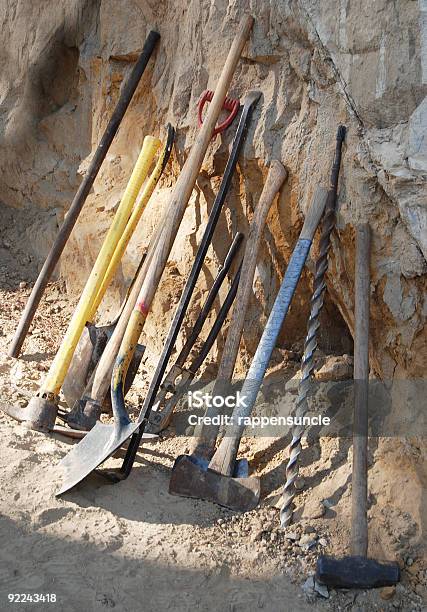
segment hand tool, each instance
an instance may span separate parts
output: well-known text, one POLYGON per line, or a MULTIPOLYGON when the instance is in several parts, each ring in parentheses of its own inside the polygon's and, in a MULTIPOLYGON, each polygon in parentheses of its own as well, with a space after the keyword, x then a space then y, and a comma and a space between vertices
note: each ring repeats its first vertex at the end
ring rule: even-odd
POLYGON ((370 279, 369 267, 370 253, 370 231, 369 224, 365 223, 358 226, 356 230, 355 295, 354 373, 354 408, 353 433, 352 500, 351 555, 338 560, 328 556, 320 556, 317 562, 316 577, 320 582, 329 586, 345 588, 374 588, 395 585, 400 579, 400 570, 397 563, 381 563, 368 557, 367 488, 368 419, 369 351, 369 321, 370 279))
MULTIPOLYGON (((151 264, 147 270, 139 292, 138 309, 143 311, 145 316, 159 282, 177 232, 211 138, 212 131, 215 125, 237 64, 244 46, 248 38, 253 25, 253 18, 248 15, 243 18, 239 26, 227 58, 206 117, 188 157, 177 180, 171 198, 169 215, 165 220, 163 230, 155 250, 151 264)), ((141 439, 148 415, 143 407, 137 421, 133 427, 133 439, 130 444, 126 456, 131 459, 132 465, 141 439)), ((79 457, 79 446, 88 440, 90 445, 95 428, 72 451, 79 471, 84 458, 84 453, 79 457)), ((61 488, 61 493, 69 489, 67 483, 76 480, 68 478, 73 471, 73 457, 66 461, 68 465, 67 477, 61 488)), ((122 335, 124 341, 124 331, 119 322, 108 344, 122 335)), ((110 363, 106 359, 103 364, 104 374, 110 371, 110 363)), ((108 346, 107 346, 95 372, 99 370, 108 346)), ((102 399, 91 397, 92 401, 97 401, 102 403, 102 399)), ((125 469, 121 471, 127 475, 129 471, 125 469)), ((138 287, 139 283, 135 283, 134 291, 138 287)), ((155 398, 158 385, 152 397, 155 398)), ((160 384, 160 379, 156 384, 160 384)), ((86 474, 90 473, 90 468, 86 474)))
POLYGON ((219 270, 201 310, 187 339, 176 360, 160 386, 149 417, 149 424, 146 429, 149 433, 159 433, 168 426, 171 420, 173 411, 180 397, 192 380, 201 366, 218 334, 234 298, 233 293, 236 280, 236 291, 240 275, 240 271, 236 276, 229 294, 223 305, 224 313, 224 318, 218 314, 207 339, 189 368, 183 367, 201 331, 220 288, 228 272, 243 239, 243 234, 238 232, 231 245, 223 264, 219 270))
POLYGON ((139 191, 145 179, 156 152, 161 143, 158 139, 151 136, 146 136, 140 153, 122 198, 82 293, 63 340, 46 377, 40 389, 22 412, 19 420, 25 423, 27 427, 47 432, 53 428, 58 410, 59 393, 76 347, 86 323, 91 315, 93 302, 98 294, 120 238, 126 227, 139 191))
MULTIPOLYGON (((241 338, 243 332, 245 316, 251 295, 257 257, 264 227, 268 213, 275 199, 287 176, 287 171, 278 160, 272 160, 270 167, 259 201, 255 209, 245 250, 242 266, 241 281, 239 285, 236 301, 236 305, 233 312, 212 395, 223 395, 229 385, 232 378, 241 338)), ((219 430, 219 426, 211 425, 204 425, 200 429, 195 439, 191 455, 197 457, 210 460, 215 450, 215 443, 219 430)), ((218 409, 213 406, 207 409, 205 416, 210 418, 218 415, 218 409)))
MULTIPOLYGON (((330 183, 325 213, 322 224, 322 231, 319 248, 319 255, 316 263, 315 274, 308 327, 301 367, 301 377, 298 387, 298 394, 296 405, 295 416, 304 416, 308 409, 307 395, 310 389, 312 376, 314 369, 314 356, 317 346, 317 333, 320 326, 320 315, 323 305, 326 288, 326 274, 328 267, 328 254, 331 242, 331 234, 336 224, 336 213, 338 182, 341 161, 342 147, 346 131, 345 126, 339 126, 337 133, 335 155, 331 173, 330 183)), ((280 518, 282 527, 288 526, 292 522, 293 502, 296 493, 294 483, 298 475, 298 458, 301 451, 301 441, 304 429, 302 426, 295 426, 292 430, 292 439, 289 452, 289 459, 286 469, 286 482, 282 499, 280 518)))
POLYGON ((232 416, 232 425, 227 428, 225 435, 212 458, 207 469, 203 469, 192 455, 184 455, 177 458, 173 468, 169 489, 170 493, 209 500, 237 511, 248 511, 257 505, 260 495, 260 483, 258 478, 250 477, 235 477, 237 464, 236 459, 241 437, 245 427, 243 419, 250 416, 265 374, 273 350, 296 288, 312 243, 312 239, 325 207, 326 191, 319 187, 306 217, 301 233, 290 260, 283 280, 241 391, 241 396, 244 400, 243 404, 234 408, 232 416))
MULTIPOLYGON (((258 251, 267 215, 276 196, 287 176, 287 172, 280 162, 274 160, 271 164, 268 175, 253 217, 243 259, 241 277, 237 294, 236 303, 231 320, 212 396, 224 395, 226 387, 231 381, 237 356, 244 325, 244 320, 252 289, 258 251)), ((196 464, 199 471, 187 474, 181 480, 181 458, 177 459, 174 466, 169 489, 171 493, 187 496, 193 496, 192 492, 196 491, 203 492, 205 482, 211 476, 206 474, 209 462, 215 450, 215 445, 219 427, 215 425, 203 425, 196 434, 191 454, 189 458, 191 464, 196 464)), ((240 461, 236 463, 234 476, 241 479, 248 476, 248 465, 246 461, 240 461)), ((244 503, 252 505, 254 496, 259 498, 259 487, 257 491, 249 490, 244 503)), ((205 416, 211 418, 219 414, 219 409, 212 406, 206 412, 205 416)))
MULTIPOLYGON (((213 129, 212 138, 223 131, 230 126, 237 114, 239 109, 239 100, 230 97, 226 97, 223 104, 223 109, 230 111, 228 116, 217 126, 213 129)), ((203 123, 203 109, 207 101, 211 102, 213 98, 214 92, 210 90, 205 90, 201 95, 198 102, 198 123, 200 129, 203 123)))
MULTIPOLYGON (((86 385, 100 358, 108 340, 111 336, 124 308, 138 274, 145 259, 145 252, 138 266, 119 311, 115 318, 109 323, 101 325, 91 322, 87 322, 78 344, 74 353, 72 361, 68 370, 62 386, 62 393, 68 406, 73 409, 78 401, 81 397, 86 385)), ((73 410, 69 411, 63 411, 66 421, 71 417, 73 410)), ((58 415, 62 419, 60 407, 58 415)))
POLYGON ((12 357, 18 357, 32 321, 45 289, 52 275, 93 184, 114 137, 152 54, 160 37, 156 31, 150 31, 140 55, 128 79, 124 85, 118 101, 108 124, 92 159, 86 174, 73 200, 53 245, 40 272, 19 322, 17 329, 8 353, 12 357))

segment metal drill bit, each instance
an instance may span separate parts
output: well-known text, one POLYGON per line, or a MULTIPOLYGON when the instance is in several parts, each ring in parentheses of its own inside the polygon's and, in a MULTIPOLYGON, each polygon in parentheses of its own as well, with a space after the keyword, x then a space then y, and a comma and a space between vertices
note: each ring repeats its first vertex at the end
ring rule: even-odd
MULTIPOLYGON (((336 209, 338 181, 341 160, 342 146, 345 136, 346 130, 345 126, 339 126, 336 138, 336 146, 334 162, 332 167, 328 197, 322 227, 318 258, 316 262, 315 275, 307 335, 305 340, 304 351, 301 366, 301 377, 298 389, 298 395, 294 413, 294 417, 303 417, 308 410, 308 403, 307 398, 311 383, 311 379, 314 368, 314 354, 317 347, 317 335, 320 324, 320 313, 323 306, 326 286, 325 275, 328 268, 328 254, 331 242, 331 233, 335 226, 336 220, 336 209)), ((292 428, 292 439, 289 449, 290 457, 286 469, 286 481, 282 497, 283 503, 280 513, 280 519, 282 527, 286 527, 292 522, 293 508, 293 502, 295 495, 295 481, 298 475, 298 461, 301 450, 301 441, 304 429, 301 425, 292 428)))

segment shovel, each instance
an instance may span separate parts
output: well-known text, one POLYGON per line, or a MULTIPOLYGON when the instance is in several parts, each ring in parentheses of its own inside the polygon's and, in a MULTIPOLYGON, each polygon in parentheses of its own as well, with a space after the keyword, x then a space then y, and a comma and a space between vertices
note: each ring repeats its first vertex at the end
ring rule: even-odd
POLYGON ((86 174, 73 200, 53 245, 40 272, 20 320, 8 353, 12 357, 18 357, 41 298, 71 233, 106 155, 151 56, 160 37, 156 31, 150 31, 140 55, 128 79, 124 85, 116 106, 90 164, 86 174))
MULTIPOLYGON (((203 124, 175 185, 171 198, 169 213, 149 267, 143 280, 136 307, 133 311, 125 332, 117 325, 109 344, 116 340, 124 333, 123 342, 133 340, 137 330, 141 331, 153 297, 158 285, 198 174, 233 75, 242 51, 251 31, 254 19, 246 15, 240 23, 203 124)), ((102 451, 97 441, 96 426, 73 450, 72 458, 64 459, 66 471, 61 493, 66 491, 87 475, 98 465, 108 457, 113 444, 102 445, 102 451), (93 452, 90 446, 92 439, 99 452, 93 452), (81 448, 83 442, 87 443, 81 448)), ((126 362, 122 359, 117 359, 112 374, 112 401, 117 398, 116 411, 124 426, 119 433, 129 432, 133 433, 140 429, 142 422, 146 423, 146 413, 142 410, 137 422, 130 425, 126 424, 126 411, 121 415, 122 399, 117 396, 122 390, 119 380, 125 374, 127 362, 132 357, 132 350, 120 352, 127 355, 126 362)), ((142 428, 131 440, 128 451, 132 464, 143 433, 142 428)), ((102 374, 106 375, 110 370, 110 361, 106 359, 103 364, 102 374)), ((91 398, 92 401, 101 403, 105 394, 100 401, 100 396, 91 398)), ((100 370, 102 358, 96 372, 100 370)), ((139 286, 136 282, 134 290, 139 286)), ((108 387, 108 382, 102 381, 108 387)))
POLYGON ((318 188, 304 223, 301 233, 290 260, 282 283, 253 359, 241 392, 244 404, 234 409, 232 416, 232 423, 210 461, 207 469, 203 469, 190 455, 178 457, 173 468, 169 489, 170 493, 205 499, 234 510, 244 512, 253 509, 258 504, 260 496, 260 481, 256 477, 236 478, 237 453, 241 437, 245 428, 244 419, 250 416, 253 408, 281 328, 284 321, 310 249, 315 231, 325 208, 327 194, 325 189, 318 188))

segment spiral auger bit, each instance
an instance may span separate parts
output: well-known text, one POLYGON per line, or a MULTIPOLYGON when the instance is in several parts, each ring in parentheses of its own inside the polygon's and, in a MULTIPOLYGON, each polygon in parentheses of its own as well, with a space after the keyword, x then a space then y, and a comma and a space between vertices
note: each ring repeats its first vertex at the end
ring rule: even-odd
MULTIPOLYGON (((331 241, 331 234, 335 226, 338 183, 342 152, 342 147, 347 129, 343 126, 339 126, 337 133, 335 155, 331 173, 327 202, 322 223, 322 230, 319 247, 319 255, 316 263, 315 274, 308 327, 301 367, 301 374, 295 411, 295 416, 300 417, 304 416, 308 410, 307 398, 311 385, 311 380, 314 368, 314 355, 317 348, 317 337, 320 324, 320 314, 323 306, 326 287, 325 278, 328 267, 328 257, 331 241)), ((300 425, 292 429, 292 440, 290 446, 289 459, 286 469, 286 481, 282 498, 283 502, 280 517, 282 527, 286 527, 292 522, 293 508, 293 502, 295 495, 294 483, 298 475, 298 463, 301 450, 301 441, 304 431, 300 425)))

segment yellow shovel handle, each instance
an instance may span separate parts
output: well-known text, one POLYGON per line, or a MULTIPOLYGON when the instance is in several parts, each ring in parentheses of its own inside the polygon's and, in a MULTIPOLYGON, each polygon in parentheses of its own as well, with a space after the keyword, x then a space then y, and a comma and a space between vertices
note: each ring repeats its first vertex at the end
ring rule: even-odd
POLYGON ((165 162, 165 157, 168 153, 168 145, 166 143, 150 176, 147 181, 141 194, 134 208, 124 231, 117 245, 97 295, 93 303, 91 313, 89 320, 92 321, 96 313, 100 303, 114 275, 120 261, 132 235, 158 182, 163 170, 165 162))
POLYGON ((70 322, 66 333, 39 393, 45 396, 58 396, 77 344, 86 323, 92 311, 93 301, 97 296, 111 260, 114 254, 117 244, 125 229, 137 196, 146 177, 155 155, 161 143, 158 139, 151 136, 146 136, 140 153, 119 206, 117 210, 81 296, 78 305, 70 322))

